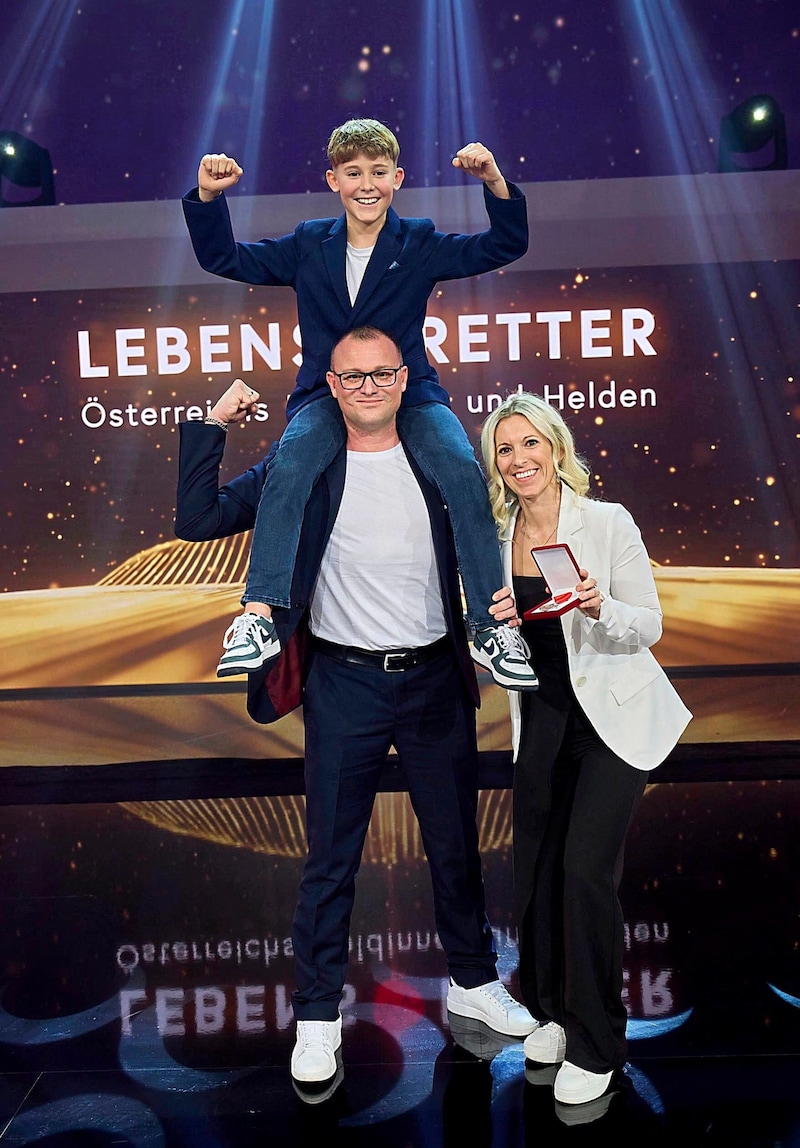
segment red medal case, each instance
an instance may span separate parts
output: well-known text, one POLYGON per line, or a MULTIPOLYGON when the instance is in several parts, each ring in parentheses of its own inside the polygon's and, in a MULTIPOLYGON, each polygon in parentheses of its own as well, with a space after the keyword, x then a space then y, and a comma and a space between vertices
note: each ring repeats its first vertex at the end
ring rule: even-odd
POLYGON ((579 604, 581 600, 575 590, 576 584, 581 580, 579 567, 568 544, 559 543, 551 545, 532 548, 531 553, 545 580, 550 596, 536 606, 524 612, 523 619, 527 621, 545 618, 559 617, 579 604))

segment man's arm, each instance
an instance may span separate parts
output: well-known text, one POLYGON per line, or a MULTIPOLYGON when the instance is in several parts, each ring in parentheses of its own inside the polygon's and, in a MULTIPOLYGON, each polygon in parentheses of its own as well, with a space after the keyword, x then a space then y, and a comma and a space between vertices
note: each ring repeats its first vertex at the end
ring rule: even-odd
POLYGON ((223 426, 192 421, 180 424, 179 473, 176 506, 175 535, 186 541, 204 541, 225 537, 251 529, 254 524, 268 465, 276 444, 266 458, 224 486, 219 488, 219 470, 224 450, 227 424, 241 422, 254 409, 259 395, 240 380, 236 380, 215 405, 210 416, 223 426))

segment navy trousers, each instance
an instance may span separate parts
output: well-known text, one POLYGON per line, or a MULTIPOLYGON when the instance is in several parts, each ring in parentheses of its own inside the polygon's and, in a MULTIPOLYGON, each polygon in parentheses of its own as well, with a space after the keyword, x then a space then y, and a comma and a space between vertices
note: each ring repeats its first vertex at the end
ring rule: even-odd
POLYGON ((292 1004, 298 1020, 335 1020, 347 970, 349 928, 355 893, 355 879, 383 764, 392 745, 399 753, 430 868, 437 930, 453 981, 468 989, 496 979, 496 957, 487 918, 476 823, 477 793, 477 751, 474 708, 459 674, 454 654, 447 652, 430 662, 397 673, 346 663, 316 651, 311 656, 304 690, 306 813, 308 852, 292 929, 297 981, 292 1004))

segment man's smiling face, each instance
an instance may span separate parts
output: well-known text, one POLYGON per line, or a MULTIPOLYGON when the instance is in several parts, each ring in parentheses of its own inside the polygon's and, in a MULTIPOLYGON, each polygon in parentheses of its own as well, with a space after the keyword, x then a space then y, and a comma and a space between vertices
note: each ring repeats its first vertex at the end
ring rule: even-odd
POLYGON ((395 420, 407 382, 407 369, 403 366, 400 352, 393 340, 381 333, 365 341, 346 335, 338 344, 333 354, 332 370, 328 372, 327 380, 334 396, 339 404, 349 434, 355 433, 367 438, 380 438, 395 433, 395 420), (362 386, 354 390, 343 389, 338 374, 360 372, 365 374, 381 368, 399 368, 393 385, 377 387, 371 377, 365 378, 362 386))

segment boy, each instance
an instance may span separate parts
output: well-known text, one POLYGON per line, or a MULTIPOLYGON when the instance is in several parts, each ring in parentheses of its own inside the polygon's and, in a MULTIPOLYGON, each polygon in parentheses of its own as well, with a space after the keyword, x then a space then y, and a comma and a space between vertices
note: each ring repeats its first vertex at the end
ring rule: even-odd
MULTIPOLYGON (((402 440, 439 490, 449 510, 470 625, 474 631, 472 657, 508 689, 537 688, 521 635, 508 625, 498 625, 489 613, 493 592, 503 583, 497 539, 483 478, 468 439, 425 352, 422 333, 428 297, 437 282, 487 272, 521 257, 527 248, 526 202, 520 191, 506 182, 490 151, 478 142, 461 149, 452 163, 483 182, 490 230, 476 235, 445 235, 436 231, 431 220, 400 219, 390 204, 404 177, 397 139, 386 126, 372 119, 354 119, 335 129, 329 141, 327 183, 340 197, 344 213, 339 218, 302 222, 290 236, 250 244, 236 243, 222 192, 237 183, 243 173, 236 161, 223 154, 207 154, 200 162, 197 187, 183 199, 184 211, 196 255, 204 269, 227 278, 250 283, 292 286, 296 293, 304 359, 287 406, 288 426, 269 468, 261 499, 268 511, 257 517, 243 602, 247 610, 227 630, 217 676, 254 671, 280 652, 271 609, 288 608, 291 579, 305 506, 314 485, 345 441, 344 426, 326 380, 333 345, 348 331, 368 324, 389 332, 402 351, 402 363, 385 363, 373 382, 378 387, 391 385, 400 366, 408 367, 408 383, 397 421, 402 440)), ((353 375, 341 381, 346 389, 363 392, 365 379, 353 375)), ((227 421, 212 414, 212 420, 225 429, 227 421)))

